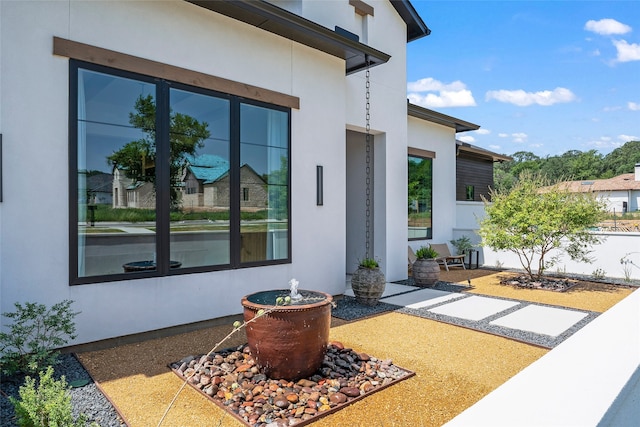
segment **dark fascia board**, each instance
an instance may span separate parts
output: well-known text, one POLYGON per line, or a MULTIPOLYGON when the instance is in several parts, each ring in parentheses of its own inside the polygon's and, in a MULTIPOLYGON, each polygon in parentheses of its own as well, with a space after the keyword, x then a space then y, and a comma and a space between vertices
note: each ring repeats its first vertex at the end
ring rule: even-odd
POLYGON ((423 21, 409 0, 390 0, 393 6, 401 17, 405 22, 407 26, 407 43, 428 35, 432 32, 423 21))
POLYGON ((462 132, 476 130, 480 128, 480 126, 469 122, 428 109, 408 102, 408 114, 411 116, 449 127, 454 128, 456 132, 462 132))
POLYGON ((338 34, 334 31, 313 22, 263 0, 184 0, 190 3, 254 26, 345 60, 347 75, 365 69, 368 61, 371 67, 388 62, 391 56, 359 42, 338 34))
POLYGON ((456 139, 456 144, 459 150, 464 152, 471 153, 483 157, 490 158, 493 162, 498 161, 500 162, 513 160, 513 158, 509 156, 496 153, 474 145, 457 140, 456 139))

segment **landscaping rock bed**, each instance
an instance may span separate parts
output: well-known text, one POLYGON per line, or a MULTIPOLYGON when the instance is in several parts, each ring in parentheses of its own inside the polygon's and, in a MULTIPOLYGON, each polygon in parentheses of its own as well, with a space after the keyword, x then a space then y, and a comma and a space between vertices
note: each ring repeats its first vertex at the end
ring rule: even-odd
POLYGON ((560 292, 564 292, 580 283, 577 281, 564 278, 560 278, 542 277, 538 279, 532 279, 529 275, 524 275, 511 276, 507 278, 501 278, 500 284, 532 289, 539 289, 560 292))
POLYGON ((311 377, 294 381, 267 378, 257 367, 246 344, 237 348, 200 356, 189 356, 169 366, 175 373, 218 405, 232 414, 242 422, 251 427, 268 427, 298 425, 305 425, 333 412, 366 396, 412 376, 413 372, 395 366, 391 360, 381 360, 363 353, 358 353, 335 341, 329 345, 321 368, 311 377))

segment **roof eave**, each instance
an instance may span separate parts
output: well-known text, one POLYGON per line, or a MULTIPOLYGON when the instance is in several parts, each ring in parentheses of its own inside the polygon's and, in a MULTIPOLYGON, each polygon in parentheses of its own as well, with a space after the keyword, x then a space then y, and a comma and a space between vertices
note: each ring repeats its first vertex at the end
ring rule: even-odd
POLYGON ((407 43, 429 35, 431 31, 424 22, 415 9, 409 0, 390 0, 393 6, 401 17, 405 22, 407 26, 407 43))
POLYGON ((457 140, 456 143, 461 152, 462 151, 485 157, 490 159, 495 162, 511 161, 513 158, 509 156, 500 154, 466 143, 457 140))
POLYGON ((411 116, 449 127, 455 129, 456 133, 461 132, 476 130, 480 128, 480 126, 460 119, 437 112, 408 102, 408 114, 411 116))
POLYGON ((368 60, 371 67, 388 62, 391 56, 364 44, 346 37, 318 24, 263 0, 232 0, 222 1, 200 0, 184 0, 190 3, 237 20, 278 35, 345 60, 346 75, 351 74, 366 68, 368 60))

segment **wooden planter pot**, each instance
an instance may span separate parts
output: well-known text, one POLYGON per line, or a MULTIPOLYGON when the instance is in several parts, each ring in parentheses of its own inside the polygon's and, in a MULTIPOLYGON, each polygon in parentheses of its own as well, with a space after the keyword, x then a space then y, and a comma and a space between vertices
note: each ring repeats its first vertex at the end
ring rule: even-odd
POLYGON ((241 301, 244 308, 244 320, 248 321, 254 318, 259 310, 268 312, 246 326, 246 334, 251 353, 262 373, 273 379, 285 379, 291 381, 311 376, 320 368, 328 345, 331 316, 332 295, 317 291, 297 290, 304 297, 300 302, 274 308, 276 298, 290 295, 290 290, 274 290, 259 292, 245 296, 241 301))

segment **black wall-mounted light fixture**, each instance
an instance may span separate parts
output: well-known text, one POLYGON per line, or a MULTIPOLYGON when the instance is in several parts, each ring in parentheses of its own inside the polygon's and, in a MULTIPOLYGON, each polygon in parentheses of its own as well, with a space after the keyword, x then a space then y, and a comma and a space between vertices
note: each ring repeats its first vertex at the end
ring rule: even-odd
POLYGON ((323 206, 323 166, 319 165, 317 165, 316 170, 316 202, 317 206, 323 206))

